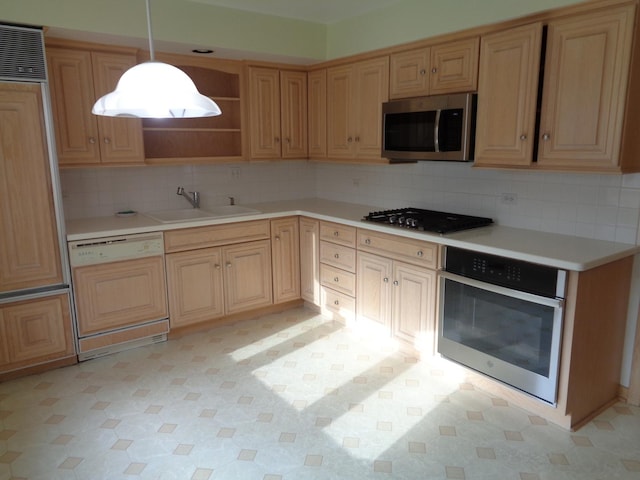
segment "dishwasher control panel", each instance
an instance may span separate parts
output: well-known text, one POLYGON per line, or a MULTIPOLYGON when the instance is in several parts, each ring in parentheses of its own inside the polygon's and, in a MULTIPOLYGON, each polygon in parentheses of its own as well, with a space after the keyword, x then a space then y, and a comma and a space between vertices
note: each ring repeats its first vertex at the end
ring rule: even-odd
POLYGON ((109 237, 69 242, 68 246, 71 267, 75 267, 133 259, 154 256, 163 255, 164 251, 163 237, 162 233, 151 233, 109 237))

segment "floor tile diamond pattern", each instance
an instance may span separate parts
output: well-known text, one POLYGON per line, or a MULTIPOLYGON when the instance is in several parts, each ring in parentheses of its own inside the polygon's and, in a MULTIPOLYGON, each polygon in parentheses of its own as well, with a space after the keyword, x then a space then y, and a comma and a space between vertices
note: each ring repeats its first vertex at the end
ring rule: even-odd
POLYGON ((275 480, 332 479, 430 479, 571 480, 640 479, 640 408, 617 403, 578 431, 571 433, 483 392, 449 374, 440 362, 421 362, 359 332, 300 308, 93 360, 42 374, 0 383, 0 480, 108 479, 275 480))

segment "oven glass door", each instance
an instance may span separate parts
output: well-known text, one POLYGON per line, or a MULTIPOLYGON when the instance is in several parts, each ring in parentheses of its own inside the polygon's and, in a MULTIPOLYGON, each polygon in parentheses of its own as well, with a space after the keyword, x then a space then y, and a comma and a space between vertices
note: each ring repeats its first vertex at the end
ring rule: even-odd
POLYGON ((438 352, 449 358, 551 403, 555 403, 562 315, 562 300, 550 299, 508 289, 443 272, 441 294, 441 315, 439 329, 438 352))

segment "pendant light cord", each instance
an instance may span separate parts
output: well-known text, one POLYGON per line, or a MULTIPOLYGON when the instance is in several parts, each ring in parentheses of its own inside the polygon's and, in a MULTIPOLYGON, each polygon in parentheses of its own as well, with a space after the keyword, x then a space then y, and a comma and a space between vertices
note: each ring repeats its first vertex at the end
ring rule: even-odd
POLYGON ((151 21, 150 4, 150 0, 146 0, 147 22, 149 42, 150 60, 150 61, 154 61, 155 59, 155 55, 152 37, 152 26, 151 21))

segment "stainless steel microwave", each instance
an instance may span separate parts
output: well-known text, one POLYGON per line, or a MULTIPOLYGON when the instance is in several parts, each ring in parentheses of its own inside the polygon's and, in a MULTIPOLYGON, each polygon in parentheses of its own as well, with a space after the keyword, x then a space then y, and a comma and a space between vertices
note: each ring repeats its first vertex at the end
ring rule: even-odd
POLYGON ((473 160, 475 133, 475 117, 476 95, 472 93, 420 97, 383 102, 382 156, 394 162, 408 162, 424 160, 467 161, 473 160))

